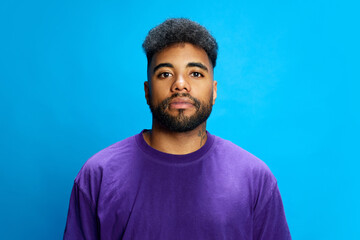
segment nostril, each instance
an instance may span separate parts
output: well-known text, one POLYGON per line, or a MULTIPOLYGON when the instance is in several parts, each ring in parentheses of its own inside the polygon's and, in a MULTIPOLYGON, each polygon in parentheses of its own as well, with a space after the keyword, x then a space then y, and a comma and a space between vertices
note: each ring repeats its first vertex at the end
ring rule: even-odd
POLYGON ((188 82, 182 77, 178 77, 173 83, 172 87, 172 91, 184 91, 189 92, 190 90, 190 86, 188 82))

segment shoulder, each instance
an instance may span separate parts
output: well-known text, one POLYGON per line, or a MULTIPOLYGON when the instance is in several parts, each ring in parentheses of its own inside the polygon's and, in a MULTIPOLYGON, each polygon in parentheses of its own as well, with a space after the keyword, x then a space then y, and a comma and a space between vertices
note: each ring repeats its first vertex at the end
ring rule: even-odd
POLYGON ((219 137, 215 136, 214 147, 214 151, 222 161, 228 163, 229 167, 238 173, 240 173, 252 179, 257 179, 262 182, 264 181, 277 182, 274 176, 269 168, 266 163, 254 155, 228 140, 223 139, 219 137))
POLYGON ((246 183, 251 192, 251 198, 252 206, 262 206, 270 199, 273 193, 277 188, 277 180, 265 162, 242 148, 231 142, 218 137, 216 137, 215 146, 219 160, 221 167, 226 166, 227 174, 234 179, 240 179, 242 183, 246 183))
POLYGON ((264 161, 263 161, 251 153, 247 151, 239 146, 228 140, 223 139, 219 137, 215 136, 214 147, 217 152, 221 153, 222 156, 231 160, 235 163, 237 162, 247 166, 251 168, 255 168, 262 169, 265 171, 270 171, 270 170, 264 161))
POLYGON ((115 165, 124 165, 124 162, 129 160, 130 156, 135 152, 137 147, 134 135, 125 139, 115 143, 98 152, 88 159, 82 167, 79 172, 75 179, 75 182, 80 185, 84 185, 84 182, 95 181, 97 182, 100 181, 105 171, 115 165))

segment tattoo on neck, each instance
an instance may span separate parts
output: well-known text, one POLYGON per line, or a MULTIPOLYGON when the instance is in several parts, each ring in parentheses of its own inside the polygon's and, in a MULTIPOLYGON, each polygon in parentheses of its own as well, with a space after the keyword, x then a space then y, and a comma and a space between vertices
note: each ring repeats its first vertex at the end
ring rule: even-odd
POLYGON ((204 139, 205 141, 206 133, 206 127, 204 123, 201 130, 199 130, 198 135, 200 138, 200 148, 203 144, 204 139))

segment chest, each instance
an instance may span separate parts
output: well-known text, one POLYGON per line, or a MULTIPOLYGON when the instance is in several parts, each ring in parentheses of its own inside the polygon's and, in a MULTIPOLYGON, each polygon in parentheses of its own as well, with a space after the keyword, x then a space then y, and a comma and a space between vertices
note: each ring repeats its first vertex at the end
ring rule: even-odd
POLYGON ((215 172, 209 169, 201 168, 184 168, 148 169, 140 174, 130 175, 121 181, 116 181, 102 193, 98 203, 98 216, 101 228, 100 232, 105 235, 102 239, 106 239, 107 234, 113 235, 108 239, 225 239, 220 236, 230 236, 246 238, 245 236, 251 232, 252 223, 251 190, 247 182, 242 180, 240 176, 234 176, 228 172, 215 172))

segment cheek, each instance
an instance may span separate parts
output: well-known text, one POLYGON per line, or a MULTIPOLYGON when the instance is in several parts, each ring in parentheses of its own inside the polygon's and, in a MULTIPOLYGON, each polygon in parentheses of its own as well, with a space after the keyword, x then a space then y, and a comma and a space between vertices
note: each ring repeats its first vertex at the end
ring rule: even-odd
POLYGON ((201 94, 201 98, 204 100, 209 100, 207 99, 212 98, 213 94, 213 90, 212 86, 202 86, 204 87, 200 88, 201 94))
POLYGON ((159 81, 153 85, 153 91, 156 92, 165 94, 169 92, 170 91, 171 85, 169 81, 159 81))
POLYGON ((157 87, 153 87, 150 92, 150 100, 153 104, 157 104, 161 102, 166 98, 168 97, 166 93, 157 87))

